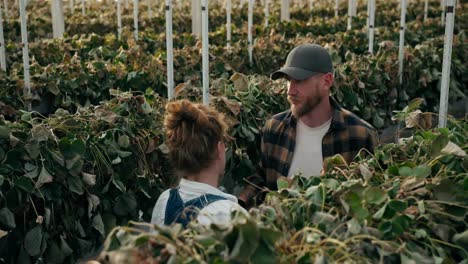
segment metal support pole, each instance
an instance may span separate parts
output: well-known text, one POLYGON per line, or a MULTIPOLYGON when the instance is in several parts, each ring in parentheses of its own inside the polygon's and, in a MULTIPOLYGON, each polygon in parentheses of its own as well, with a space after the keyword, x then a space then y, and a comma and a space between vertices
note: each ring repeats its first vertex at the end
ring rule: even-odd
POLYGON ((232 6, 232 2, 231 0, 227 0, 226 7, 227 20, 226 24, 227 38, 227 45, 228 49, 230 47, 231 39, 231 18, 232 6))
POLYGON ((290 1, 288 0, 282 0, 281 5, 281 21, 290 21, 290 1))
POLYGON ((170 100, 174 98, 174 80, 173 59, 173 38, 172 33, 173 35, 172 22, 172 0, 166 0, 166 35, 167 57, 167 77, 168 99, 170 100))
POLYGON ((338 17, 339 4, 339 0, 335 0, 335 17, 338 17))
POLYGON ((370 9, 369 28, 369 51, 372 55, 373 53, 374 36, 375 20, 375 0, 368 0, 370 3, 370 9))
POLYGON ((455 0, 447 0, 446 13, 447 17, 446 18, 445 35, 443 57, 442 73, 441 90, 440 100, 439 121, 439 127, 446 127, 447 123, 447 118, 448 100, 450 79, 451 59, 452 49, 453 35, 455 15, 455 0))
POLYGON ((121 39, 122 33, 122 27, 121 10, 121 0, 117 0, 117 19, 118 35, 118 39, 121 39))
POLYGON ((201 0, 202 2, 201 10, 202 14, 202 48, 203 52, 202 53, 203 83, 203 102, 205 105, 209 105, 209 51, 208 28, 208 0, 201 0))
POLYGON ((404 51, 404 41, 405 35, 406 21, 405 16, 406 18, 406 0, 401 0, 401 6, 400 4, 401 10, 400 31, 399 53, 399 81, 401 85, 403 82, 403 71, 404 51))
POLYGON ((428 13, 428 0, 425 0, 424 11, 424 21, 423 19, 424 23, 427 19, 428 13))
POLYGON ((253 10, 254 0, 249 0, 248 7, 248 47, 249 61, 252 66, 253 60, 252 56, 253 46, 252 30, 253 24, 253 10))
POLYGON ((23 56, 24 78, 24 86, 23 93, 28 102, 27 105, 28 110, 31 110, 31 91, 30 76, 29 53, 27 33, 26 9, 26 0, 19 0, 20 17, 21 23, 21 28, 22 46, 23 56))
POLYGON ((0 69, 4 71, 6 71, 6 61, 5 44, 4 38, 3 23, 3 19, 2 8, 0 5, 0 69))
POLYGON ((139 2, 138 0, 134 0, 133 3, 133 8, 134 26, 134 36, 135 40, 138 40, 138 6, 139 2))

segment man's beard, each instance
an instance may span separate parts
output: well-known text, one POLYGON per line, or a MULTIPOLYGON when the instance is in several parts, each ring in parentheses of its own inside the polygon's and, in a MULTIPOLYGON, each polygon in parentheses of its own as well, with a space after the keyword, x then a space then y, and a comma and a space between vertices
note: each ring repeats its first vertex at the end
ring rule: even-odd
POLYGON ((299 118, 309 113, 315 109, 321 102, 322 101, 322 97, 318 97, 308 98, 305 103, 301 106, 295 106, 291 100, 291 96, 288 96, 288 101, 290 102, 291 106, 291 110, 294 117, 299 118))

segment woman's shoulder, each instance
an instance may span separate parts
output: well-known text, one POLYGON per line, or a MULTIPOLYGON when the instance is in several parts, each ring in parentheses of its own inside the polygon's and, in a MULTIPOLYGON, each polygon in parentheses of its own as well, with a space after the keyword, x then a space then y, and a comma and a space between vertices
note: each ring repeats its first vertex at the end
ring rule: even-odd
POLYGON ((245 209, 240 206, 239 204, 228 199, 222 199, 224 200, 219 200, 211 203, 207 205, 204 209, 205 209, 207 213, 216 214, 220 213, 224 213, 229 214, 234 210, 242 211, 246 213, 245 209))

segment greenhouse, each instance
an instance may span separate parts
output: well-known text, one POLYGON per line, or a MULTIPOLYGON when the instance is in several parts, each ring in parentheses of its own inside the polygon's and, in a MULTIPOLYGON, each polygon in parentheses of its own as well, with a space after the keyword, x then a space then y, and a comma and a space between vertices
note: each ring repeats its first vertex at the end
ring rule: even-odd
POLYGON ((468 25, 468 2, 455 0, 91 0, 0 0, 0 263, 324 263, 449 263, 468 264, 468 25))

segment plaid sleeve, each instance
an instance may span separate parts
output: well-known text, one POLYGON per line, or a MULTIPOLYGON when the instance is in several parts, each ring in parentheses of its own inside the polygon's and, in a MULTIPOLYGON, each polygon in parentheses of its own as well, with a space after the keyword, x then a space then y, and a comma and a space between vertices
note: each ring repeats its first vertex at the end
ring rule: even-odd
POLYGON ((268 126, 268 122, 262 130, 261 141, 261 158, 256 166, 255 172, 251 176, 247 177, 247 181, 245 186, 239 195, 238 199, 242 202, 239 202, 246 208, 251 207, 254 203, 255 196, 261 191, 256 186, 261 187, 265 186, 266 180, 266 176, 263 161, 264 163, 264 156, 266 152, 266 146, 264 143, 264 138, 263 136, 268 126))

